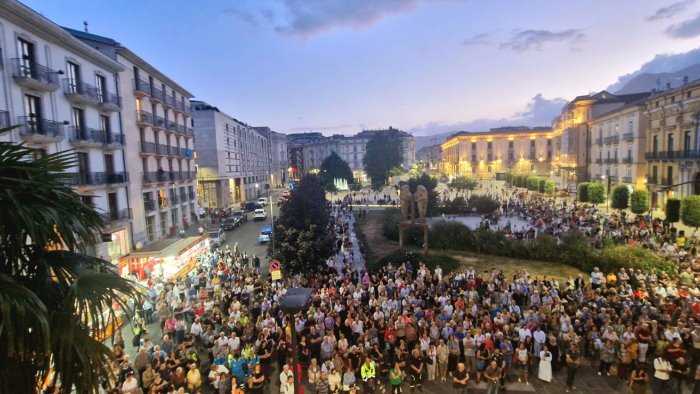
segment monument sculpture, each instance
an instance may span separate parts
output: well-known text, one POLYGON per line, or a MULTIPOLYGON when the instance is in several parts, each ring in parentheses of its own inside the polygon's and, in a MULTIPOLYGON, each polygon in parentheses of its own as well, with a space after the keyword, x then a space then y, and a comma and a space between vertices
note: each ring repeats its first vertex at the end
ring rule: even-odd
POLYGON ((403 231, 405 226, 414 227, 422 227, 424 235, 424 254, 428 254, 428 241, 429 227, 425 222, 425 218, 427 213, 428 197, 428 190, 422 185, 418 185, 415 193, 411 193, 410 189, 408 185, 403 185, 400 189, 400 205, 403 221, 399 223, 399 248, 403 251, 403 231), (417 206, 419 219, 416 223, 416 205, 417 206))

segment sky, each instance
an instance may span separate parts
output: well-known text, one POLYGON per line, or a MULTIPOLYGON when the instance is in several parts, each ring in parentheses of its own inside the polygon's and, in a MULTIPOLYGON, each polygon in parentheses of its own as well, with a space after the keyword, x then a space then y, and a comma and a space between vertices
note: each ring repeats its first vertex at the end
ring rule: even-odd
MULTIPOLYGON (((548 125, 566 102, 576 96, 604 89, 622 77, 645 69, 672 68, 676 62, 688 62, 691 51, 700 47, 700 0, 669 1, 647 0, 302 0, 98 0, 24 0, 25 4, 60 25, 81 30, 87 20, 89 32, 117 40, 193 93, 196 99, 206 101, 239 120, 285 133, 313 131, 353 134, 363 129, 396 127, 421 136, 460 130, 481 131, 488 127, 511 125, 548 125)), ((695 51, 692 59, 700 59, 700 51, 695 51)))

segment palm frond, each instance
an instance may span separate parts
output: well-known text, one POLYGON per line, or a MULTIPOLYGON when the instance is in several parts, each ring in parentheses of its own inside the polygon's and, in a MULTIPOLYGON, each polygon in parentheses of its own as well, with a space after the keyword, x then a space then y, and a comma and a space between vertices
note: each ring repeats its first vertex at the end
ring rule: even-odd
POLYGON ((46 308, 37 296, 12 278, 0 273, 0 366, 0 392, 30 392, 37 374, 42 367, 48 365, 48 356, 50 352, 49 332, 49 321, 46 308))

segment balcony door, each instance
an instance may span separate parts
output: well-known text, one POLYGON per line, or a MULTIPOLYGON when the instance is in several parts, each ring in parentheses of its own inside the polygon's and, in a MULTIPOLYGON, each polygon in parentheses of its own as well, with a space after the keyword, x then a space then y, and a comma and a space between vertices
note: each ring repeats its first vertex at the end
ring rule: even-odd
POLYGON ((110 174, 114 174, 115 171, 114 166, 114 159, 112 154, 106 154, 104 155, 105 173, 109 176, 110 174))
POLYGON ((110 219, 113 220, 118 220, 119 211, 118 207, 117 198, 117 193, 113 192, 109 193, 108 194, 108 203, 110 219))
POLYGON ((100 103, 104 103, 106 99, 107 94, 106 81, 105 77, 100 75, 96 75, 95 78, 95 82, 97 90, 98 100, 100 103))
POLYGON ((18 41, 19 65, 19 70, 20 74, 26 77, 34 77, 36 71, 34 66, 35 62, 35 48, 34 44, 30 42, 20 38, 18 41))
POLYGON ((72 116, 72 122, 75 132, 76 136, 81 140, 88 140, 89 138, 87 131, 84 126, 84 111, 79 108, 72 108, 71 112, 72 116))
POLYGON ((38 132, 40 133, 43 131, 41 127, 41 119, 43 118, 42 113, 41 100, 39 97, 27 94, 25 94, 24 101, 25 113, 27 117, 27 125, 31 130, 32 133, 38 132))
POLYGON ((80 74, 80 66, 77 64, 71 62, 67 62, 67 69, 68 85, 68 89, 70 93, 83 93, 80 88, 81 79, 80 74))
POLYGON ((91 179, 90 174, 89 158, 88 153, 84 152, 77 152, 78 170, 78 176, 81 181, 80 184, 90 184, 87 182, 91 179))

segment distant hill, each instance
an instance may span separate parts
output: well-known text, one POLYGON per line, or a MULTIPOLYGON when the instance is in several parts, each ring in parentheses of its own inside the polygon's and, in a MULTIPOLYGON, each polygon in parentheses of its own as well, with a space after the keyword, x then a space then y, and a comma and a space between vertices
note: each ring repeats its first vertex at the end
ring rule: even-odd
POLYGON ((662 90, 668 90, 667 83, 672 88, 680 87, 684 82, 684 78, 688 76, 688 81, 692 81, 700 78, 700 64, 695 64, 681 70, 673 72, 645 73, 640 74, 633 77, 622 86, 619 90, 616 90, 612 93, 619 94, 626 94, 643 92, 647 92, 653 89, 662 90))
POLYGON ((416 144, 416 149, 417 151, 425 147, 437 144, 437 145, 441 144, 451 135, 455 133, 455 131, 451 131, 449 132, 441 133, 429 136, 415 136, 416 144))

